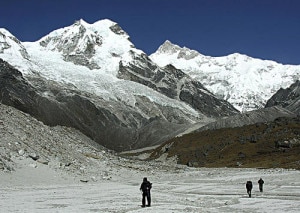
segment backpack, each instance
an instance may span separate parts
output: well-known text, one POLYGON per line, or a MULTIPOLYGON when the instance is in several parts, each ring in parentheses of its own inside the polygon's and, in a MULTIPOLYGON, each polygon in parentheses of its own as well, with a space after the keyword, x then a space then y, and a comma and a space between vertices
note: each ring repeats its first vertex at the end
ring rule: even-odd
POLYGON ((252 189, 252 182, 251 181, 247 181, 246 186, 247 189, 252 189))

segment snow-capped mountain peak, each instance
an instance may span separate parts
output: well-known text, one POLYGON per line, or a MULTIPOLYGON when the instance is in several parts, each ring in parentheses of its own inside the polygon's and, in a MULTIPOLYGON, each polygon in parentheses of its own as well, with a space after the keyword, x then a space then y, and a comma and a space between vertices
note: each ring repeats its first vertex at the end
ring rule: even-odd
MULTIPOLYGON (((141 53, 143 51, 138 51, 130 41, 127 33, 116 23, 110 20, 106 19, 98 21, 92 24, 88 23, 82 19, 80 19, 70 26, 55 30, 39 40, 38 43, 43 50, 54 51, 61 53, 65 61, 69 61, 81 65, 88 67, 90 69, 112 70, 110 64, 119 64, 114 61, 131 61, 130 51, 141 53), (108 66, 104 66, 107 62, 108 66)), ((26 46, 30 48, 31 44, 26 46)), ((32 48, 37 49, 37 46, 32 48)))
MULTIPOLYGON (((129 37, 126 32, 121 29, 118 24, 114 22, 107 19, 101 20, 91 24, 88 23, 82 19, 76 21, 70 26, 65 27, 54 31, 39 40, 40 45, 52 50, 57 48, 60 52, 62 46, 66 46, 72 42, 78 45, 82 42, 91 42, 96 44, 101 45, 102 39, 112 35, 116 39, 116 35, 124 37, 122 38, 128 40, 129 37), (62 40, 58 41, 58 39, 59 38, 62 40)), ((85 49, 78 49, 82 51, 85 51, 85 49)), ((134 44, 129 44, 132 45, 134 44)))
POLYGON ((181 47, 175 44, 174 44, 168 40, 166 40, 158 49, 156 52, 156 54, 164 54, 171 55, 176 54, 178 58, 183 58, 187 60, 194 58, 202 54, 194 50, 190 50, 189 48, 185 47, 181 48, 181 47))
POLYGON ((179 51, 180 51, 181 48, 179 46, 172 43, 168 40, 166 40, 158 49, 156 52, 158 54, 173 54, 179 51))
POLYGON ((149 57, 160 66, 165 66, 170 64, 183 71, 204 85, 207 89, 211 91, 219 97, 228 101, 241 111, 248 111, 264 107, 267 101, 278 89, 287 87, 300 78, 300 65, 284 65, 271 61, 252 58, 246 55, 235 53, 227 56, 217 57, 204 56, 194 50, 189 50, 184 47, 182 48, 167 41, 154 53, 149 57), (188 56, 190 57, 182 57, 182 55, 188 56))

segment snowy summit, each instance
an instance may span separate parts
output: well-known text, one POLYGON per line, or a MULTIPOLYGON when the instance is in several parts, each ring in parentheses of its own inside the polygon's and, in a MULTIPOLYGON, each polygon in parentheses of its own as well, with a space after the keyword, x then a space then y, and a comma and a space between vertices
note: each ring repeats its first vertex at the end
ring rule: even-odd
POLYGON ((168 41, 167 41, 159 47, 157 51, 150 56, 151 59, 160 66, 164 66, 171 64, 177 68, 182 70, 196 80, 200 82, 209 90, 219 97, 228 101, 241 111, 246 111, 263 108, 266 102, 275 92, 281 88, 285 88, 289 86, 294 82, 300 78, 300 65, 284 65, 271 61, 252 58, 248 56, 239 54, 237 53, 221 57, 215 57, 205 56, 194 50, 191 50, 186 47, 181 47, 168 41))

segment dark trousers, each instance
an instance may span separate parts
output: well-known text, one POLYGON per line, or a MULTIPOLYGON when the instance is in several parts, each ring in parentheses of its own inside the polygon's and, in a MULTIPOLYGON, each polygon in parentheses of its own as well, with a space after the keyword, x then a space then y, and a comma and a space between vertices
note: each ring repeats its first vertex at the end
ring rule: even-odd
POLYGON ((251 197, 251 189, 247 189, 247 194, 248 192, 249 197, 251 197))
POLYGON ((146 206, 150 206, 151 204, 151 200, 150 191, 143 191, 142 198, 142 205, 145 206, 145 202, 147 197, 147 203, 148 205, 146 206))
POLYGON ((263 192, 263 185, 259 185, 259 188, 260 192, 263 192))

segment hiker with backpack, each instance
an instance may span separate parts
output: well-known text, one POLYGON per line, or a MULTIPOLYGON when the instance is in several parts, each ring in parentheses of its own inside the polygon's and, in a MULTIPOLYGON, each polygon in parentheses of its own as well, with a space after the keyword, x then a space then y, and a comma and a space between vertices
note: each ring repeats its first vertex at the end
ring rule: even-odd
POLYGON ((145 176, 143 179, 142 185, 141 183, 140 189, 142 192, 142 207, 145 207, 146 201, 146 197, 147 199, 147 207, 150 207, 151 205, 151 198, 150 191, 152 187, 152 183, 149 182, 145 176))

